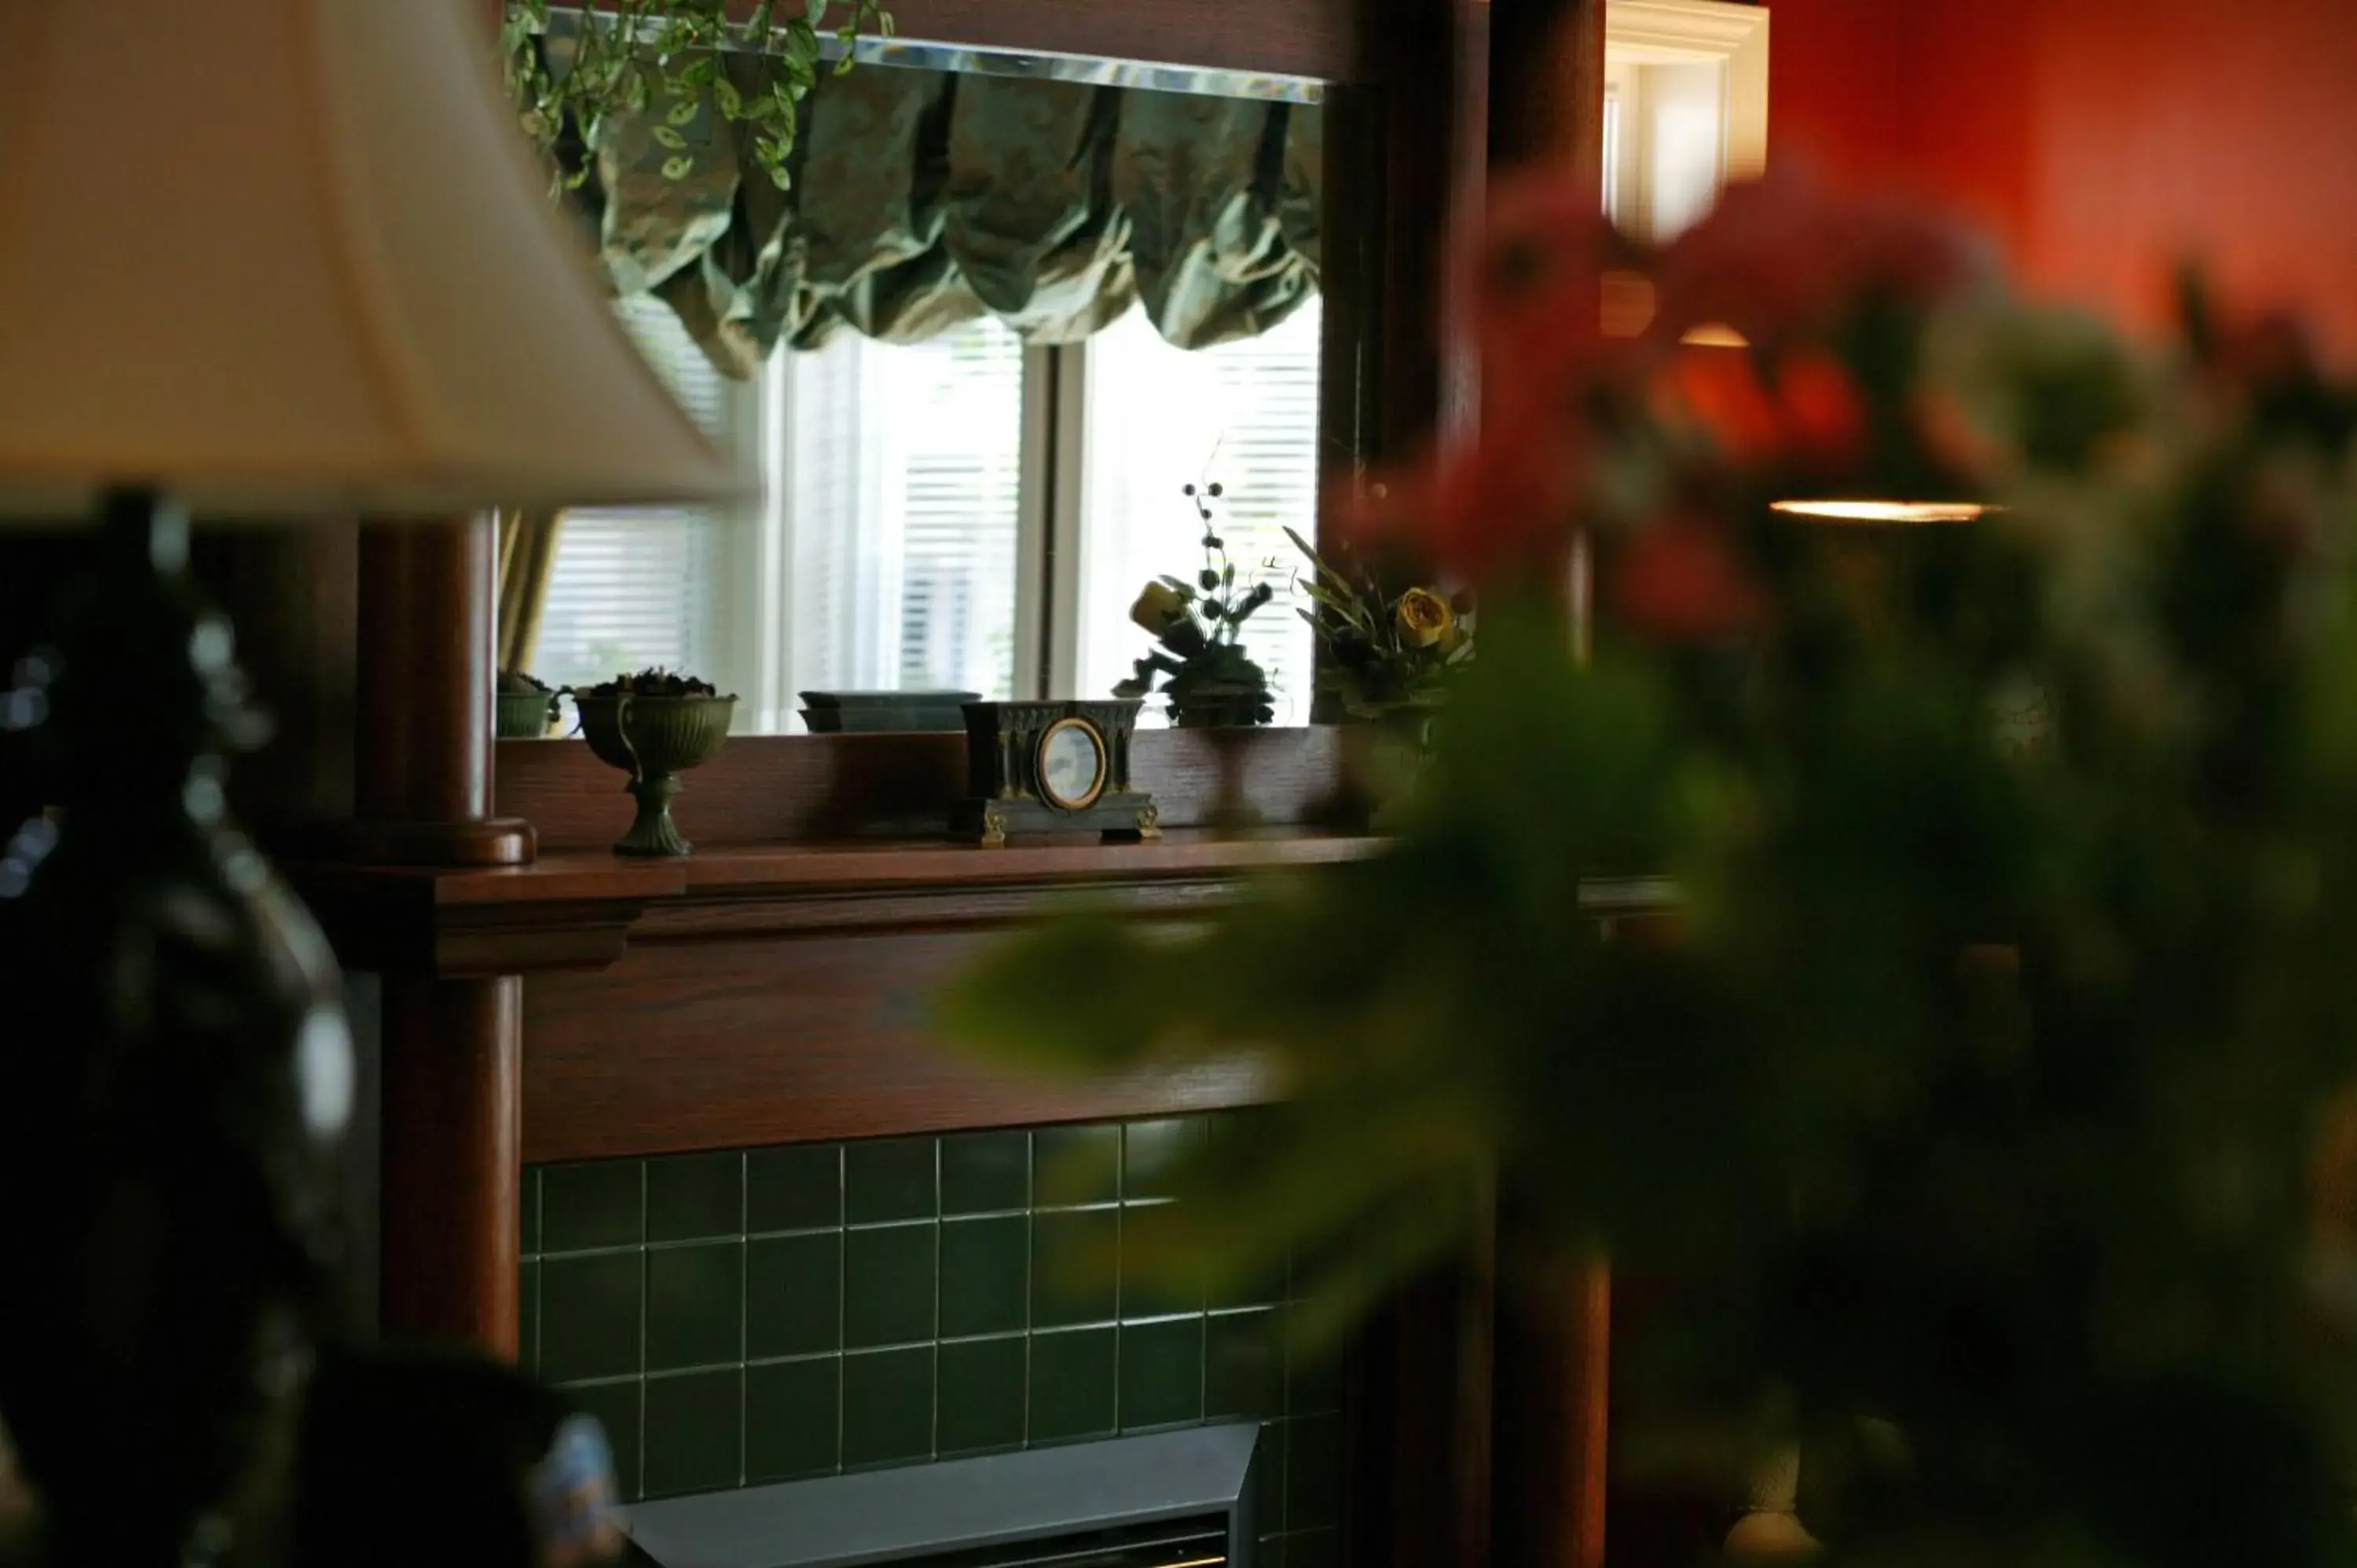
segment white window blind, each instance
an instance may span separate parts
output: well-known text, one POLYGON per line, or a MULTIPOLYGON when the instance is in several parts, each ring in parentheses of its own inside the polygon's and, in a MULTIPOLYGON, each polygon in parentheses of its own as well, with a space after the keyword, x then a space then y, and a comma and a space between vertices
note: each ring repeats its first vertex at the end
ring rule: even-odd
MULTIPOLYGON (((695 509, 580 510, 566 512, 552 574, 533 673, 550 684, 585 685, 655 664, 704 676, 733 691, 745 675, 734 654, 736 607, 728 580, 731 551, 729 520, 695 509)), ((617 309, 629 334, 690 415, 724 446, 733 446, 736 423, 748 392, 727 381, 710 364, 667 306, 647 295, 618 301, 617 309)))
POLYGON ((1269 577, 1278 596, 1247 624, 1246 648, 1271 676, 1278 724, 1307 723, 1313 693, 1314 646, 1289 585, 1303 560, 1281 530, 1289 525, 1315 543, 1317 533, 1320 302, 1314 298, 1275 330, 1257 338, 1194 352, 1174 349, 1135 311, 1087 344, 1086 467, 1078 645, 1081 693, 1103 694, 1148 650, 1149 639, 1127 619, 1129 608, 1143 584, 1162 574, 1190 579, 1201 566, 1200 524, 1182 491, 1188 483, 1219 482, 1224 489, 1216 521, 1241 579, 1269 577))
POLYGON ((885 345, 845 332, 820 351, 791 355, 779 376, 784 399, 783 471, 773 475, 789 570, 783 606, 784 693, 804 690, 964 689, 1003 698, 1013 693, 1024 360, 1020 339, 996 318, 985 318, 915 346, 885 345))

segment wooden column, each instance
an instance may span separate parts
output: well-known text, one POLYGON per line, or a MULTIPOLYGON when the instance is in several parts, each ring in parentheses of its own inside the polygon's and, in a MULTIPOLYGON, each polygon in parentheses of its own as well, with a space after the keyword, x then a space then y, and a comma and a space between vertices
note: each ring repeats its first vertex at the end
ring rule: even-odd
POLYGON ((1601 206, 1606 0, 1497 0, 1490 8, 1491 58, 1488 145, 1491 166, 1501 170, 1534 165, 1555 165, 1593 184, 1601 206))
POLYGON ((382 1312, 387 1333, 474 1344, 512 1357, 517 1350, 521 1143, 522 980, 515 977, 457 980, 386 977, 382 1001, 385 1044, 382 1121, 382 1312))
MULTIPOLYGON (((1557 1261, 1513 1239, 1532 1232, 1514 1219, 1514 1194, 1505 1197, 1497 1343, 1496 1561, 1509 1568, 1603 1568, 1606 1543, 1611 1277, 1603 1262, 1557 1261)), ((1601 206, 1606 0, 1494 0, 1489 9, 1490 60, 1487 149, 1493 172, 1543 166, 1587 185, 1601 206)))
MULTIPOLYGON (((516 1350, 521 1147, 521 981, 513 977, 460 978, 388 972, 382 992, 383 1104, 382 1170, 382 1322, 387 1334, 469 1343, 512 1356, 516 1350)), ((533 847, 528 825, 491 821, 493 642, 496 589, 495 526, 488 516, 363 530, 361 549, 359 718, 354 789, 356 821, 340 859, 454 868, 529 862, 533 847)))

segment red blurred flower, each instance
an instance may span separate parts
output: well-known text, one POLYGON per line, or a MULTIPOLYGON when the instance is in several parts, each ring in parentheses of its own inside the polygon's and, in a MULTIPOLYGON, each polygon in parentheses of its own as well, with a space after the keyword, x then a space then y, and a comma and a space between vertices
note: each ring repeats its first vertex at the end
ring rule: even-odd
POLYGON ((1804 349, 1787 357, 1777 369, 1777 403, 1792 446, 1803 456, 1821 465, 1849 466, 1863 456, 1867 436, 1867 411, 1854 377, 1836 358, 1821 350, 1804 349))
POLYGON ((1801 460, 1818 467, 1844 467, 1861 457, 1867 440, 1867 410, 1855 380, 1836 358, 1818 349, 1797 349, 1775 366, 1772 387, 1763 377, 1760 358, 1749 351, 1714 348, 1682 349, 1665 365, 1654 386, 1654 407, 1659 418, 1689 420, 1705 427, 1723 454, 1741 463, 1801 460))
POLYGON ((1740 461, 1757 460, 1777 454, 1784 444, 1783 424, 1772 396, 1760 380, 1757 361, 1749 352, 1711 349, 1681 349, 1664 367, 1655 384, 1656 415, 1666 420, 1687 420, 1704 426, 1724 454, 1740 461))
POLYGON ((1489 416, 1481 438, 1445 450, 1421 466, 1372 483, 1348 502, 1335 522, 1341 535, 1380 548, 1407 548, 1429 566, 1452 578, 1490 585, 1523 574, 1551 572, 1566 561, 1577 521, 1579 481, 1589 455, 1585 433, 1566 423, 1544 417, 1534 403, 1497 411, 1489 416))
POLYGON ((1607 586, 1608 601, 1618 623, 1644 636, 1664 642, 1710 641, 1738 634, 1758 625, 1765 603, 1760 591, 1741 565, 1723 531, 1694 520, 1678 520, 1640 533, 1629 542, 1610 569, 1607 586))
POLYGON ((1814 177, 1781 161, 1765 177, 1729 188, 1713 212, 1671 244, 1660 259, 1661 308, 1653 330, 1674 342, 1696 327, 1725 325, 1755 345, 1770 346, 1821 331, 1867 295, 1878 295, 1927 305, 1992 274, 1987 252, 1953 222, 1900 201, 1837 199, 1814 177))

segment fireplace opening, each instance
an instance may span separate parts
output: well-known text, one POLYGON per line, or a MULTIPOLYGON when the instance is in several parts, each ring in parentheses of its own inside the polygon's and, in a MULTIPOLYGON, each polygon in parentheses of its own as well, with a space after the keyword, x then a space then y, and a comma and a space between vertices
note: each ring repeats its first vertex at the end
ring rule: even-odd
POLYGON ((1254 1534, 1251 1505, 1261 1429, 1254 1423, 1234 1423, 759 1487, 644 1503, 624 1509, 633 1562, 666 1568, 1253 1568, 1254 1534))

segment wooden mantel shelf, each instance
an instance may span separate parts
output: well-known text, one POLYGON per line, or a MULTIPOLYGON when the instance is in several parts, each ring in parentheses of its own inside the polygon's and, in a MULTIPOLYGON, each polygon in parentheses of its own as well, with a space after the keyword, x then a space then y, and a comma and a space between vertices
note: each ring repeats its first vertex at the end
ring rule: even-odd
POLYGON ((887 929, 946 929, 1011 922, 1078 893, 1095 893, 1136 914, 1181 914, 1229 895, 1242 876, 1269 870, 1337 865, 1371 855, 1382 841, 1361 836, 1287 831, 1242 836, 1184 829, 1149 844, 1047 842, 990 849, 942 842, 903 841, 712 846, 683 860, 641 861, 593 851, 559 851, 524 867, 451 868, 295 865, 290 875, 321 917, 349 967, 446 975, 600 968, 618 960, 630 943, 887 929))

